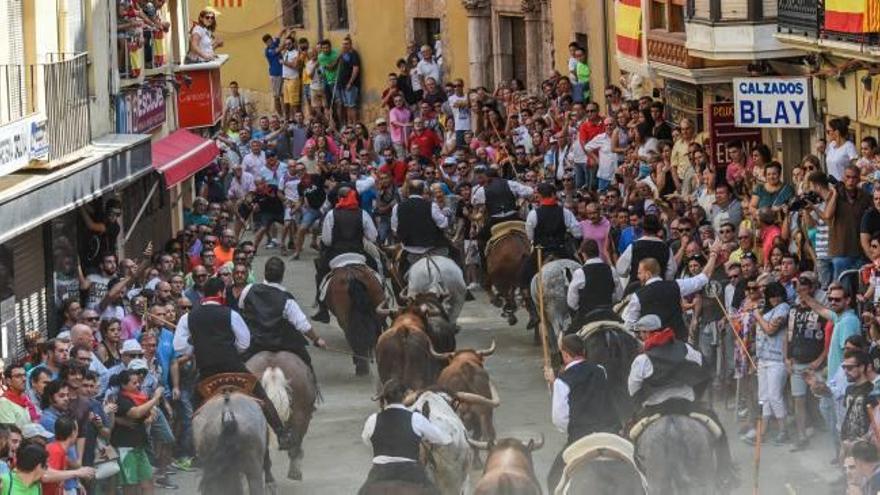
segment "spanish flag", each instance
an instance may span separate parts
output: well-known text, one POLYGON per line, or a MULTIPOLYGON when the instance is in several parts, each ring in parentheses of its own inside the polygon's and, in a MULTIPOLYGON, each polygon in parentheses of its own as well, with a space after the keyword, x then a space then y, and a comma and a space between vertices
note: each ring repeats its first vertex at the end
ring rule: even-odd
POLYGON ((825 30, 849 33, 869 33, 880 32, 880 2, 876 0, 825 0, 825 30))
POLYGON ((642 19, 641 0, 617 0, 616 9, 616 32, 617 48, 620 53, 640 58, 641 40, 640 42, 642 28, 641 23, 642 19))

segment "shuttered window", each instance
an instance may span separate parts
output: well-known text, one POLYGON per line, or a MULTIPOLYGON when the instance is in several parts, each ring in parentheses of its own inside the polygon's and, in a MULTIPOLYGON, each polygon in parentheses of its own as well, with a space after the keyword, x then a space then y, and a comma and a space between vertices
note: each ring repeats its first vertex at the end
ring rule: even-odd
POLYGON ((28 105, 26 100, 25 85, 23 28, 23 0, 3 0, 0 4, 0 125, 20 118, 27 114, 28 105))
POLYGON ((83 6, 83 0, 65 0, 66 14, 66 32, 65 51, 72 53, 80 53, 85 52, 87 47, 86 32, 86 23, 85 10, 83 6))
POLYGON ((16 325, 15 335, 9 335, 10 345, 9 349, 12 356, 21 356, 24 351, 24 334, 33 331, 38 331, 44 335, 47 335, 47 311, 48 313, 43 238, 43 228, 36 228, 10 241, 13 252, 16 325))

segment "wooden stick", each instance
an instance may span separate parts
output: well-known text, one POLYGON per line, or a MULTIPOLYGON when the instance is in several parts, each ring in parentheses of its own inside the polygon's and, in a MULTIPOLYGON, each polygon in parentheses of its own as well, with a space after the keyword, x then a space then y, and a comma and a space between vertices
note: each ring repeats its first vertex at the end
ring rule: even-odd
POLYGON ((761 410, 759 411, 756 426, 756 440, 754 454, 753 495, 759 495, 759 485, 760 465, 761 451, 763 419, 761 410))
MULTIPOLYGON (((539 329, 541 337, 543 358, 544 364, 544 369, 550 369, 549 345, 547 331, 545 323, 542 269, 543 265, 542 250, 542 246, 536 246, 538 267, 537 277, 537 286, 539 313, 539 329)), ((548 387, 551 385, 548 382, 548 387)))
POLYGON ((750 354, 746 345, 736 330, 735 326, 731 317, 727 311, 725 306, 716 293, 714 297, 722 311, 730 326, 732 331, 748 360, 751 365, 753 370, 757 371, 757 367, 755 362, 750 354))

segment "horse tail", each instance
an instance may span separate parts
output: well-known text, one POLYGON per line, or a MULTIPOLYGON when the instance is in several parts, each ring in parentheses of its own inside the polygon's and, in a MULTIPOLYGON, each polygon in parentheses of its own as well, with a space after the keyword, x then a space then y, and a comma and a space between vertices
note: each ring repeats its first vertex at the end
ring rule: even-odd
POLYGON ((230 406, 230 395, 225 395, 220 417, 220 433, 213 448, 205 449, 207 453, 202 460, 206 467, 199 484, 199 489, 202 494, 221 493, 242 493, 242 480, 238 474, 240 470, 240 460, 245 454, 243 444, 238 437, 239 425, 235 413, 230 406))
POLYGON ((272 366, 268 366, 261 377, 261 383, 267 395, 274 406, 282 422, 287 422, 290 417, 291 407, 290 389, 283 371, 280 367, 272 366))
POLYGON ((366 285, 363 281, 352 275, 348 280, 348 295, 350 304, 348 318, 349 327, 347 336, 353 351, 356 355, 366 359, 370 350, 374 347, 381 328, 366 285))

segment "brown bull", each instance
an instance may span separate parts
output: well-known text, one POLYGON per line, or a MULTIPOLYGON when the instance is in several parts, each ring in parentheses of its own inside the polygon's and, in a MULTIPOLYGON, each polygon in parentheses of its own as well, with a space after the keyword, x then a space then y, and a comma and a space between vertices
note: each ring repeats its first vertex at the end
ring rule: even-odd
POLYGON ((489 451, 482 476, 475 486, 474 495, 541 495, 541 489, 540 484, 535 474, 532 458, 532 451, 539 449, 543 446, 543 435, 537 440, 531 439, 527 442, 512 438, 505 438, 495 442, 479 442, 470 440, 471 445, 475 448, 489 451))
POLYGON ((441 363, 447 363, 437 379, 438 386, 454 395, 459 401, 458 413, 473 438, 492 441, 496 436, 493 422, 493 412, 500 404, 500 399, 483 365, 484 359, 495 352, 495 341, 489 349, 481 350, 468 349, 438 354, 432 347, 429 352, 441 363))
POLYGON ((420 390, 434 384, 439 372, 440 366, 430 355, 431 343, 427 330, 427 310, 421 306, 411 305, 396 317, 391 327, 381 334, 376 345, 375 351, 380 382, 385 383, 391 378, 396 378, 408 388, 412 390, 420 390))

